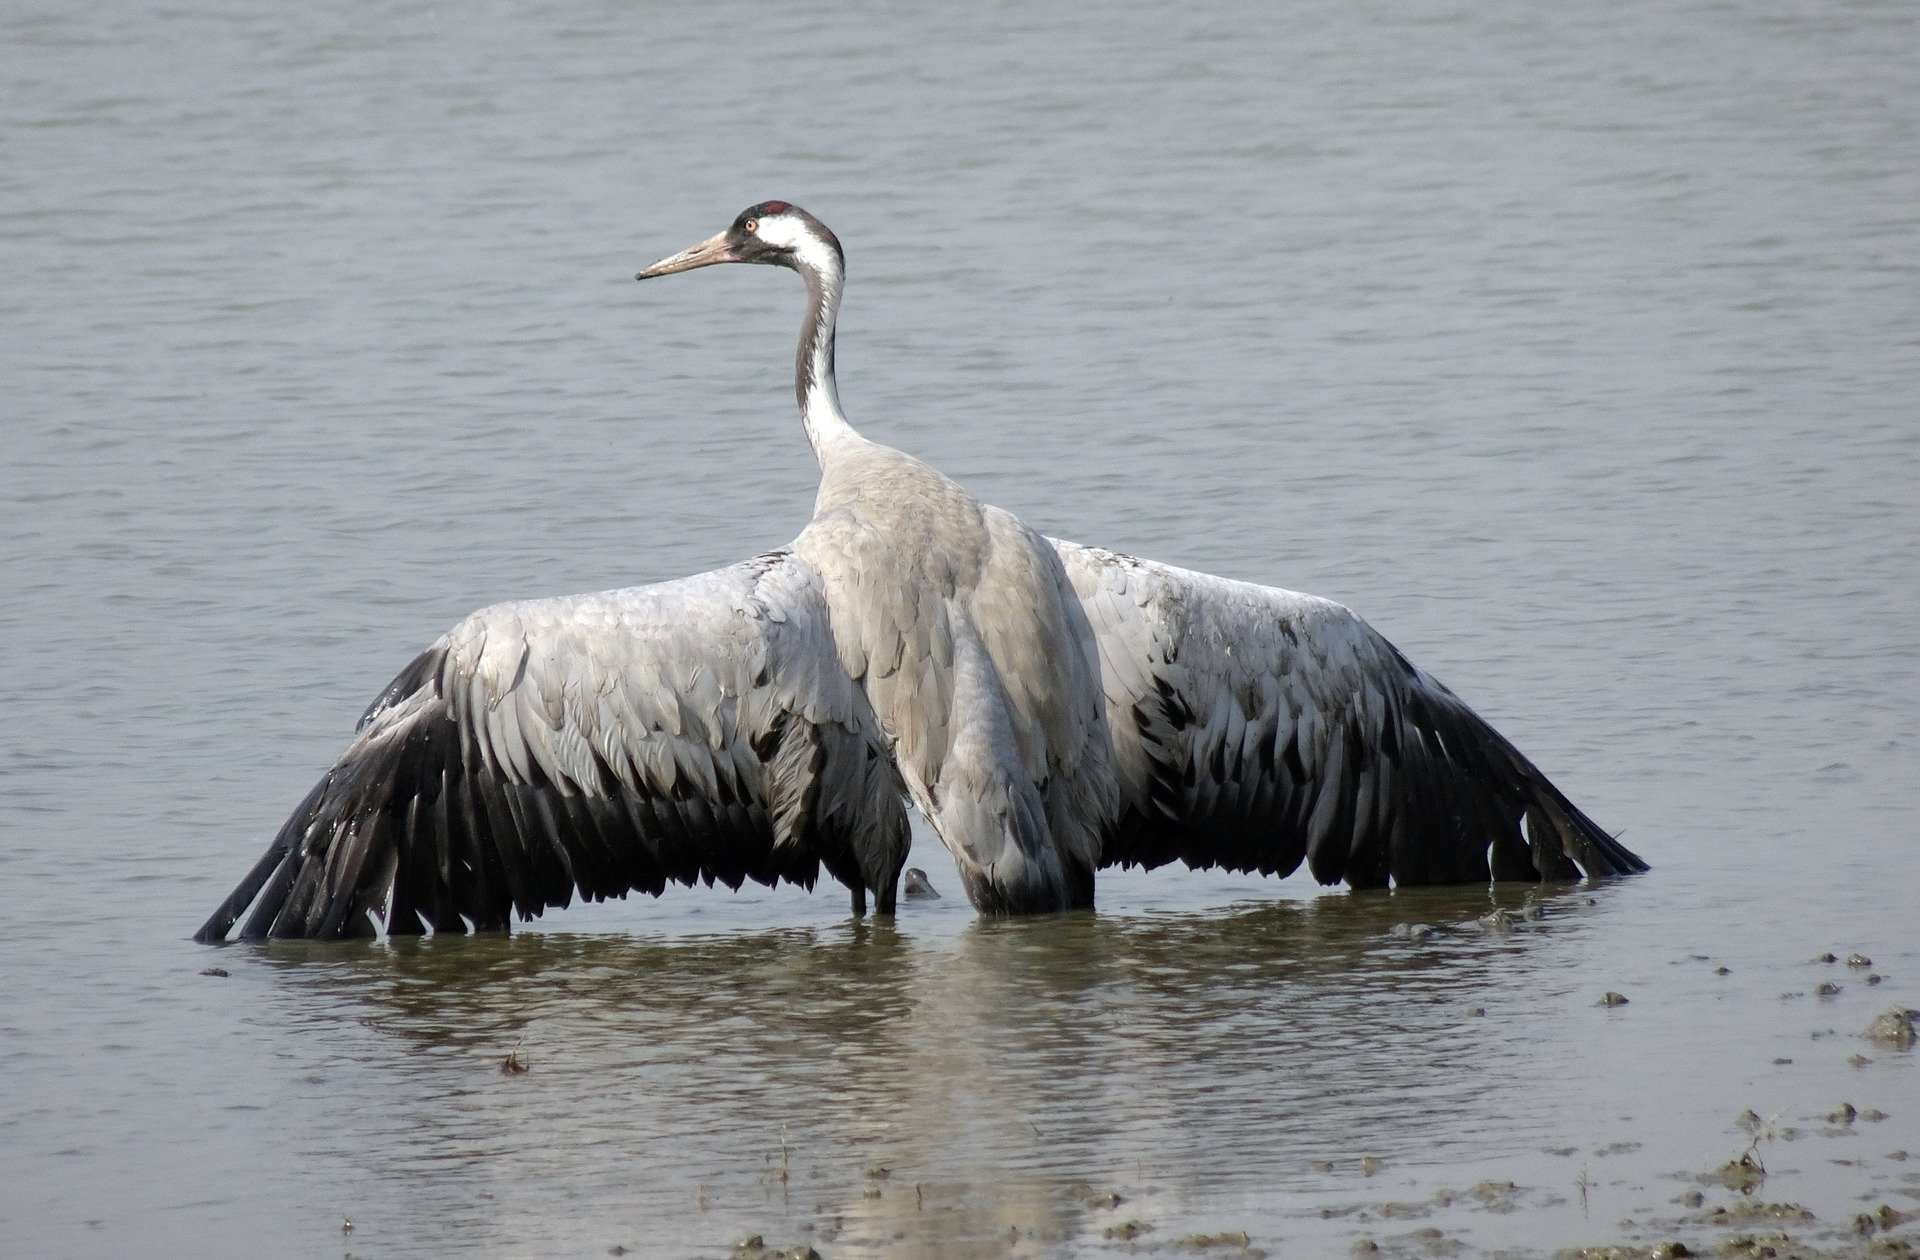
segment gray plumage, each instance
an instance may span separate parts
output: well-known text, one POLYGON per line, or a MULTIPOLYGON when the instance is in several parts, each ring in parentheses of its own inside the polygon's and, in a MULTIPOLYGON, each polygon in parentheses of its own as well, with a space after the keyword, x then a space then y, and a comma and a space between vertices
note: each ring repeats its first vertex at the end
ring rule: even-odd
POLYGON ((1123 801, 1121 820, 1102 851, 1101 865, 1157 866, 1170 861, 1285 876, 1305 860, 1316 880, 1365 885, 1483 882, 1489 879, 1561 880, 1645 870, 1645 864, 1574 807, 1526 758, 1442 684, 1414 666, 1384 637, 1345 607, 1319 597, 1229 580, 1064 541, 1056 543, 1096 637, 1110 733, 1123 801))
POLYGON ((856 911, 870 889, 888 913, 910 840, 899 781, 866 697, 838 665, 821 581, 789 552, 776 552, 729 568, 655 586, 496 605, 466 617, 409 665, 366 711, 354 741, 276 836, 263 858, 200 930, 198 939, 219 941, 258 894, 244 937, 371 935, 369 912, 384 909, 387 931, 495 929, 571 901, 662 890, 667 883, 815 882, 820 866, 852 889, 856 911))
POLYGON ((971 902, 990 914, 1091 906, 1096 868, 1173 861, 1285 875, 1304 860, 1318 880, 1363 885, 1606 876, 1644 868, 1472 711, 1343 606, 1043 537, 911 456, 860 437, 840 411, 834 377, 834 328, 845 265, 834 234, 795 206, 769 201, 744 212, 729 229, 640 273, 642 279, 722 262, 773 262, 801 273, 809 296, 795 376, 802 418, 822 472, 815 514, 791 547, 715 572, 653 586, 492 606, 464 619, 411 663, 366 711, 356 737, 197 936, 219 941, 251 906, 242 935, 329 937, 434 930, 497 929, 553 906, 690 882, 815 882, 820 867, 889 914, 909 843, 902 793, 912 798, 952 855, 971 902))
POLYGON ((795 553, 820 573, 832 607, 841 663, 871 699, 909 794, 951 852, 969 896, 982 910, 1012 912, 1092 904, 1092 872, 1119 808, 1089 627, 1052 546, 1009 514, 979 503, 933 469, 897 451, 843 435, 827 453, 816 517, 795 543, 795 553))

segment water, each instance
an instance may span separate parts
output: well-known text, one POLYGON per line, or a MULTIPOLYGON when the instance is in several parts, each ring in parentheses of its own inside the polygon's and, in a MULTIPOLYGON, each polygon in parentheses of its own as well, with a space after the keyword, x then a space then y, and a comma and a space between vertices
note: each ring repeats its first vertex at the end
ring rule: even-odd
POLYGON ((1238 8, 1111 7, 1098 16, 709 5, 685 12, 499 3, 481 13, 390 2, 365 8, 12 6, 0 14, 0 642, 0 903, 11 938, 0 958, 0 1249, 21 1254, 290 1253, 721 1254, 748 1232, 837 1254, 1105 1254, 1238 1229, 1275 1255, 1338 1252, 1362 1235, 1417 1252, 1718 1234, 1674 1197, 1749 1144, 1735 1113, 1777 1115, 1762 1197, 1805 1202, 1815 1237, 1879 1202, 1915 1208, 1916 1064, 1854 1035, 1895 1000, 1917 1006, 1920 427, 1920 44, 1911 7, 1881 2, 1778 11, 1742 4, 1238 8), (884 927, 852 923, 838 894, 699 892, 565 912, 510 940, 205 950, 186 938, 341 744, 362 703, 426 640, 482 602, 667 578, 739 559, 798 532, 814 488, 787 381, 799 292, 789 276, 740 267, 638 289, 630 273, 767 196, 797 200, 838 230, 851 255, 841 388, 853 419, 1053 533, 1347 601, 1476 705, 1657 868, 1643 880, 1542 897, 1541 918, 1489 934, 1484 889, 1379 897, 1181 870, 1104 878, 1097 915, 981 924, 927 836, 914 857, 949 895, 884 927), (1830 1131, 1821 1117, 1844 1100, 1891 1116, 1830 1131), (1517 1182, 1511 1213, 1464 1194, 1482 1179, 1517 1182), (1886 982, 1808 957, 1864 951, 1886 982))

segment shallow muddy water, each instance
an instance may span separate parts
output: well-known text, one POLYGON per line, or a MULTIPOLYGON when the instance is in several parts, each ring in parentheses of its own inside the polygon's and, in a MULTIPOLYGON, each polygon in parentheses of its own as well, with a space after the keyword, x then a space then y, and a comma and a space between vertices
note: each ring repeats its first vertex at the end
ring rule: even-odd
POLYGON ((1856 1213, 1920 1210, 1920 1080, 1913 1054, 1859 1036, 1882 1010, 1920 1006, 1920 559, 1914 528, 1920 471, 1920 37, 1907 7, 1869 3, 1786 15, 1747 5, 1440 8, 1113 6, 1097 16, 705 5, 696 13, 505 3, 477 13, 382 2, 349 18, 261 5, 7 9, 0 18, 0 632, 10 667, 0 679, 0 1253, 288 1255, 724 1254, 746 1236, 840 1255, 1091 1255, 1187 1251, 1480 1253, 1679 1238, 1698 1250, 1749 1227, 1847 1247, 1856 1213), (852 420, 1055 534, 1345 601, 1492 720, 1655 870, 1604 888, 1356 894, 1179 869, 1103 876, 1096 913, 1026 922, 978 922, 930 836, 914 854, 947 896, 856 924, 839 893, 699 891, 565 911, 512 938, 205 950, 186 939, 341 745, 364 703, 416 649, 478 604, 690 574, 786 541, 805 521, 815 483, 787 381, 800 296, 791 276, 739 267, 642 290, 627 277, 766 196, 792 198, 836 228, 850 255, 839 372, 852 420), (1750 1151, 1769 1173, 1748 1195, 1697 1179, 1750 1151), (1713 1209, 1785 1201, 1815 1219, 1716 1220, 1713 1209))
MULTIPOLYGON (((791 925, 718 934, 546 933, 510 940, 447 940, 365 951, 299 946, 227 950, 195 1003, 242 1014, 230 1054, 276 1059, 283 1083, 264 1099, 226 1088, 208 1095, 207 1139, 244 1149, 263 1126, 309 1137, 297 1145, 339 1178, 311 1222, 323 1234, 336 1206, 379 1253, 435 1252, 434 1220, 502 1250, 709 1249, 753 1235, 826 1249, 1053 1253, 1102 1247, 1137 1223, 1136 1249, 1226 1231, 1290 1255, 1340 1249, 1357 1236, 1430 1254, 1416 1230, 1529 1253, 1544 1242, 1673 1236, 1673 1218, 1703 1221, 1716 1206, 1791 1200, 1840 1228, 1880 1203, 1920 1210, 1920 1164, 1888 1157, 1917 1140, 1912 1056, 1855 1037, 1904 985, 1867 974, 1913 974, 1914 950, 1882 937, 1871 970, 1803 960, 1801 932, 1754 932, 1749 911, 1700 914, 1714 890, 1677 873, 1614 888, 1499 897, 1515 920, 1488 925, 1489 897, 1452 891, 1183 904, 1141 880, 1123 881, 1100 913, 1034 922, 979 922, 957 901, 912 905, 895 926, 836 921, 816 901, 764 912, 791 925), (1752 1146, 1736 1117, 1750 1106, 1769 1128, 1756 1149, 1771 1174, 1748 1199, 1699 1179, 1752 1146), (1843 1102, 1876 1119, 1826 1120, 1843 1102), (1629 996, 1624 1007, 1597 1004, 1608 988, 1629 996), (1698 1211, 1674 1202, 1704 1188, 1698 1211)), ((1863 927, 1902 913, 1881 899, 1808 909, 1863 927)), ((251 1180, 237 1170, 215 1212, 247 1212, 251 1180)))

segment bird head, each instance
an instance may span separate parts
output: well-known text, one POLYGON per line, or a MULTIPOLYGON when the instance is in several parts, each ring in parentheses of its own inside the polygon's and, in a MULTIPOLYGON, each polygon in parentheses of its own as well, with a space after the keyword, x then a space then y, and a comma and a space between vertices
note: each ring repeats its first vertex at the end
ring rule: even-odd
POLYGON ((783 266, 799 271, 838 275, 844 262, 841 248, 835 235, 809 213, 789 203, 776 200, 762 202, 743 211, 728 228, 703 241, 660 260, 638 273, 636 279, 643 280, 723 263, 757 263, 783 266))

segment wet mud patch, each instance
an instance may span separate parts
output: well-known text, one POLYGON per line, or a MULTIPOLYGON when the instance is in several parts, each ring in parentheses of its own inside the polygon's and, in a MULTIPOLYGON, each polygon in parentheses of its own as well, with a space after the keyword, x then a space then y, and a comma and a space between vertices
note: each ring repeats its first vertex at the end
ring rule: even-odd
MULTIPOLYGON (((1760 1256, 1898 1257, 1919 1233, 1906 1214, 1920 1209, 1912 1091, 1918 1057, 1902 1042, 1912 1017, 1861 983, 1816 1004, 1804 946, 1770 962, 1748 951, 1698 957, 1671 950, 1618 969, 1536 970, 1532 988, 1491 986, 1488 979, 1540 951, 1581 907, 1571 898, 1493 930, 1435 898, 1410 898, 1398 922, 1354 921, 1347 968, 1304 969, 1290 911, 1272 963, 1250 958, 1244 934, 1157 937, 1138 925, 1068 924, 1112 936, 1048 948, 1031 927, 980 932, 977 943, 1003 971, 1027 977, 1007 1022, 1037 1047, 1063 1041, 1073 1058, 1007 1057, 1003 1038, 983 1077, 950 1077, 973 1053, 942 1033, 921 1047, 933 1067, 902 1078, 912 1107, 890 1112, 885 1127, 824 1131, 797 1109, 771 1108, 748 1145, 758 1177, 707 1168, 700 1212, 782 1244, 807 1244, 827 1257, 913 1252, 1012 1256, 1760 1256), (1783 1006, 1774 995, 1796 982, 1808 999, 1783 1006), (1064 986, 1060 974, 1087 967, 1093 980, 1064 986), (1090 1054, 1102 1065, 1097 1079, 1075 1075, 1090 1054), (1597 1006, 1607 992, 1631 996, 1631 1005, 1597 1006), (1107 1126, 1075 1129, 1085 1107, 1107 1126)), ((540 1060, 503 1097, 549 1088, 572 1071, 562 1039, 546 1038, 540 1060)), ((849 1045, 839 1023, 824 1022, 807 1066, 849 1045)), ((1892 964, 1910 961, 1898 948, 1876 943, 1871 953, 1892 964)))

